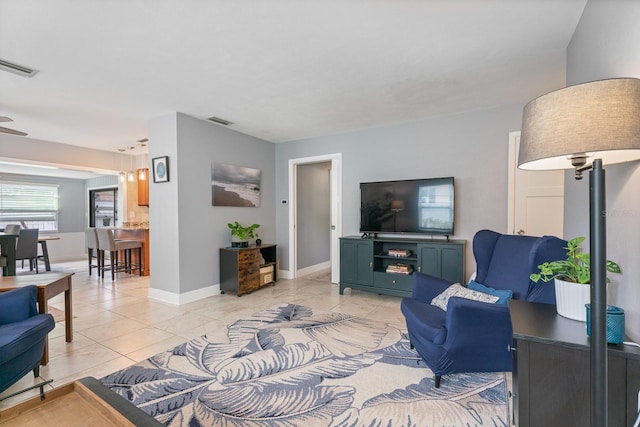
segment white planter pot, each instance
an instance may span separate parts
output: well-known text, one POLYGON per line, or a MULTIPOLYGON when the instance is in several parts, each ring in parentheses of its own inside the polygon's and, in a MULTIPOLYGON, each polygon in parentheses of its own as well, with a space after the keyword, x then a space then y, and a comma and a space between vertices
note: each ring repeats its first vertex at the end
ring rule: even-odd
POLYGON ((244 240, 242 240, 238 237, 234 235, 232 235, 231 238, 232 247, 239 247, 243 248, 244 247, 248 247, 248 241, 244 240))
MULTIPOLYGON (((554 279, 556 298, 556 305, 558 314, 571 319, 586 322, 586 311, 585 304, 590 303, 590 284, 579 284, 571 282, 567 282, 559 279, 554 279)), ((607 301, 609 300, 610 285, 608 284, 606 289, 607 301)))
POLYGON ((586 311, 585 304, 590 303, 590 285, 563 281, 564 280, 554 279, 556 296, 556 305, 558 314, 571 319, 586 322, 586 311))

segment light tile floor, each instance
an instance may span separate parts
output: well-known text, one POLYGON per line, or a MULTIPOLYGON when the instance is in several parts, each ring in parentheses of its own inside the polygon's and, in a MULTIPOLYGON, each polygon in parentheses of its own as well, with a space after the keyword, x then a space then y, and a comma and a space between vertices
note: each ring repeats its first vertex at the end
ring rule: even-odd
MULTIPOLYGON (((179 306, 148 300, 149 278, 119 273, 113 282, 110 278, 100 279, 95 271, 89 276, 85 261, 57 264, 52 267, 54 271, 73 271, 73 343, 65 342, 64 321, 59 321, 49 336, 50 362, 39 370, 42 379, 54 379, 50 389, 87 376, 99 378, 205 334, 214 339, 226 340, 226 325, 277 303, 293 303, 323 310, 346 313, 389 323, 405 331, 405 322, 400 310, 400 298, 356 290, 346 289, 344 295, 340 295, 338 285, 328 282, 329 275, 317 273, 292 280, 280 279, 276 284, 239 297, 234 294, 222 294, 179 306)), ((39 394, 39 390, 33 390, 0 402, 0 411, 39 394)), ((0 395, 4 396, 37 383, 32 374, 29 374, 0 395)), ((63 294, 50 300, 50 307, 64 310, 63 294)), ((511 376, 507 374, 507 387, 512 391, 511 376)), ((17 272, 28 274, 28 268, 17 272)))
MULTIPOLYGON (((74 340, 70 343, 65 342, 64 321, 57 322, 55 328, 49 335, 50 360, 48 365, 40 367, 40 376, 44 379, 54 379, 52 386, 57 387, 86 376, 100 377, 130 365, 204 334, 220 340, 226 339, 226 326, 234 321, 250 315, 277 303, 293 303, 323 310, 341 312, 388 322, 404 329, 404 319, 400 311, 400 298, 348 289, 340 296, 338 285, 330 283, 317 274, 293 280, 280 279, 276 284, 239 297, 234 294, 218 295, 180 306, 148 300, 149 278, 119 273, 113 283, 110 278, 99 279, 95 271, 89 276, 85 261, 71 262, 52 265, 54 271, 74 271, 73 282, 73 322, 74 340)), ((0 402, 0 410, 39 394, 37 389, 0 402)), ((37 383, 30 373, 9 389, 2 393, 0 397, 37 383)), ((61 294, 50 301, 50 307, 64 310, 64 300, 61 294)), ((18 274, 28 274, 28 269, 18 270, 18 274)))

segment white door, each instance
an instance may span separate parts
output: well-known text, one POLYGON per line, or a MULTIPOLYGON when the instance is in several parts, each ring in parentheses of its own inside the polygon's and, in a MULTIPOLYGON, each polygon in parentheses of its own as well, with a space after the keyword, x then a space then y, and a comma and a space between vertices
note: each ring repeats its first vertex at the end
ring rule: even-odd
POLYGON ((535 236, 550 235, 563 237, 564 187, 564 170, 544 171, 527 171, 518 169, 517 165, 520 137, 520 132, 510 132, 509 137, 509 190, 508 233, 515 234, 523 234, 535 236))

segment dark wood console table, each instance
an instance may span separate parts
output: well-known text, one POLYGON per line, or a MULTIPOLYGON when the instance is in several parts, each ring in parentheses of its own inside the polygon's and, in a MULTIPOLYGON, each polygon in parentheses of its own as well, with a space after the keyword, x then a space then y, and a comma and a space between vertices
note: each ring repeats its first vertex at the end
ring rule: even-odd
MULTIPOLYGON (((515 348, 513 381, 514 393, 514 417, 519 427, 538 426, 591 426, 590 406, 590 350, 585 323, 568 319, 557 314, 555 305, 539 304, 510 299, 509 303, 515 348)), ((609 344, 608 349, 608 426, 632 426, 636 418, 640 385, 640 348, 634 346, 609 344)))

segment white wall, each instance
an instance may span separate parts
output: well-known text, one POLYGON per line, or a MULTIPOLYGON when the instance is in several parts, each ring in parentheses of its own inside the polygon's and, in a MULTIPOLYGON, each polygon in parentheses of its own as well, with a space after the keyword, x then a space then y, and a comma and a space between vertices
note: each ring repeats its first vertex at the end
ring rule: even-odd
POLYGON ((129 155, 88 148, 25 137, 14 136, 0 133, 0 157, 19 160, 23 159, 48 164, 54 164, 64 167, 75 168, 79 170, 100 171, 120 171, 122 165, 129 165, 129 155))
POLYGON ((154 183, 152 178, 149 183, 149 195, 150 271, 150 297, 162 300, 168 300, 181 293, 179 256, 180 252, 178 222, 179 224, 178 183, 180 170, 178 162, 177 127, 177 114, 172 114, 149 121, 149 139, 154 142, 149 145, 149 158, 168 156, 169 182, 154 183))
MULTIPOLYGON (((618 77, 640 77, 640 2, 621 0, 589 0, 567 51, 567 85, 573 85, 595 80, 618 77)), ((637 162, 606 166, 607 220, 607 257, 619 263, 623 271, 623 275, 609 275, 614 283, 612 289, 613 299, 609 302, 626 310, 626 333, 636 341, 640 341, 640 287, 638 281, 640 274, 640 199, 640 167, 637 162)), ((588 197, 588 180, 574 181, 572 171, 568 171, 565 177, 565 237, 589 236, 588 197)))

